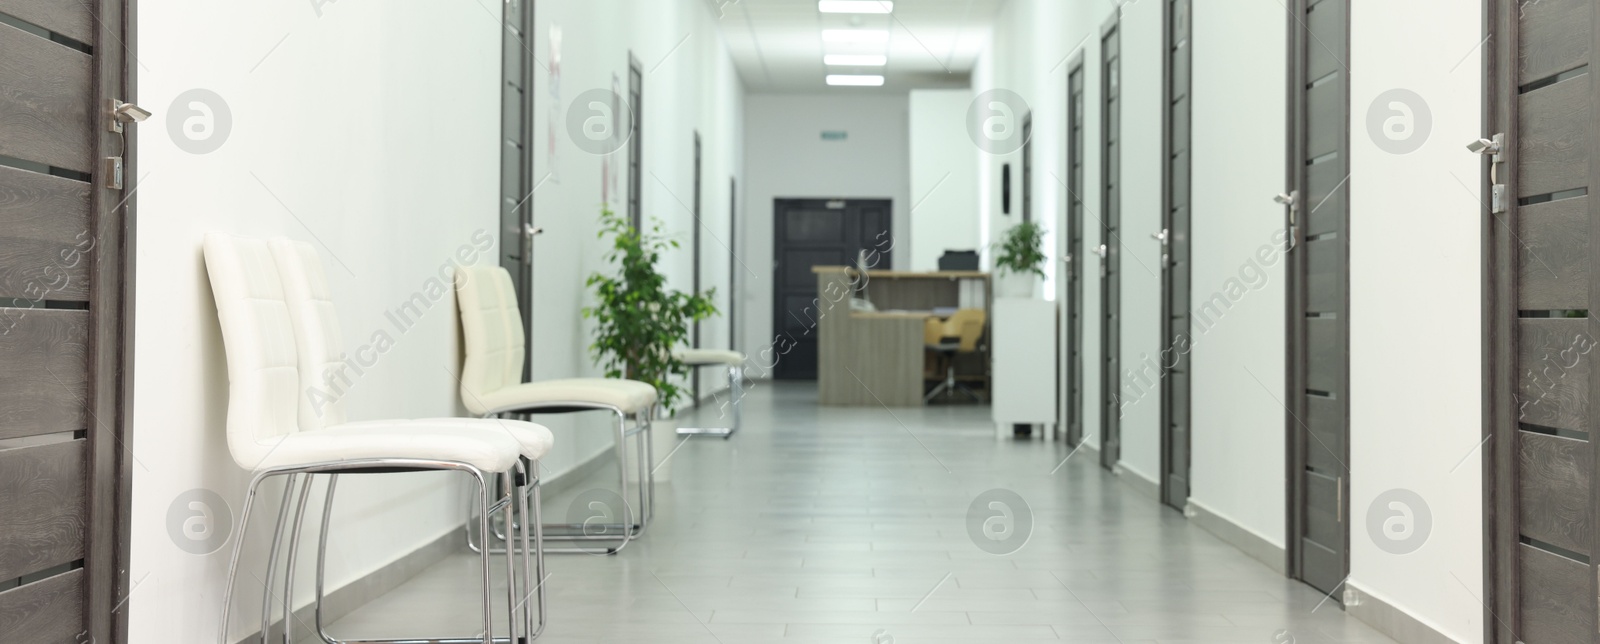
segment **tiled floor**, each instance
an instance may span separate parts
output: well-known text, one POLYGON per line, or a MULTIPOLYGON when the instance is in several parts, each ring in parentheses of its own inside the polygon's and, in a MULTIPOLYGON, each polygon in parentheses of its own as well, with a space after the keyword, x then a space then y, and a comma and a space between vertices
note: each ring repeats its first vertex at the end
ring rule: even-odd
MULTIPOLYGON (((649 533, 617 556, 553 555, 549 557, 551 622, 541 641, 549 644, 620 642, 756 644, 967 642, 1275 643, 1392 642, 1343 613, 1310 587, 1287 580, 1112 478, 1086 449, 1070 457, 1060 442, 996 441, 985 408, 863 409, 820 408, 815 403, 815 387, 760 384, 746 402, 745 429, 730 441, 696 438, 670 458, 671 481, 658 487, 658 516, 649 533), (991 489, 1012 490, 1028 504, 1015 519, 1033 518, 1031 534, 1019 551, 1003 556, 983 551, 968 529, 968 505, 991 489)), ((477 632, 476 558, 454 556, 329 628, 337 636, 441 636, 477 632)), ((560 498, 546 499, 547 514, 562 518, 578 488, 560 498)), ((611 481, 610 474, 595 477, 596 487, 611 481)))

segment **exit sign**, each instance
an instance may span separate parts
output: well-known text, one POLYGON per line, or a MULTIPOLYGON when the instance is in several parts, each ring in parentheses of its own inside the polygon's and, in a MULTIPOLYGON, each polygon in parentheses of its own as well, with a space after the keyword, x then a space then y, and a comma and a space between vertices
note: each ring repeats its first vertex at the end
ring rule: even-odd
POLYGON ((843 141, 847 139, 848 135, 847 131, 839 131, 821 131, 821 139, 824 141, 843 141))

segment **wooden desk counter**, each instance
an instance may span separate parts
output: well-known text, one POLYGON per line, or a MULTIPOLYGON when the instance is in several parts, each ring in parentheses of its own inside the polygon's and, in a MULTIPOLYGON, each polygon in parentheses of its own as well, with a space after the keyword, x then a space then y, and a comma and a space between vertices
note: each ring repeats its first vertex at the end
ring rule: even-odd
POLYGON ((961 281, 984 280, 986 295, 988 274, 974 271, 917 272, 866 270, 864 284, 859 270, 842 266, 819 266, 812 269, 818 280, 819 300, 838 301, 833 311, 848 310, 848 299, 840 301, 838 296, 864 287, 868 299, 876 304, 879 310, 827 314, 818 319, 819 347, 818 363, 819 403, 826 405, 861 405, 899 407, 921 407, 924 390, 924 326, 933 309, 959 304, 961 281))

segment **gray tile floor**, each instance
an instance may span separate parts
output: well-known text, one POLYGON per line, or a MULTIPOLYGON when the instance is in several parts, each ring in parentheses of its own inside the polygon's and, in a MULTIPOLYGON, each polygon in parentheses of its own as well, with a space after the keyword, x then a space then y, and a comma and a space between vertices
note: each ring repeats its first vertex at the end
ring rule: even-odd
MULTIPOLYGON (((744 430, 730 441, 697 438, 671 456, 672 481, 658 486, 658 515, 648 534, 617 556, 550 555, 551 619, 541 643, 614 642, 757 644, 968 642, 1275 643, 1390 642, 1309 587, 1288 580, 1110 477, 1087 450, 1073 455, 1060 442, 995 440, 986 407, 902 409, 818 407, 815 386, 759 384, 746 401, 744 430), (998 542, 969 536, 968 508, 980 494, 993 489, 1013 490, 1028 506, 1014 513, 1016 526, 1031 516, 1033 526, 1024 546, 1010 555, 990 554, 976 544, 998 542)), ((477 631, 476 557, 454 556, 330 627, 335 636, 365 637, 458 635, 477 631)), ((547 514, 561 517, 584 484, 559 498, 546 499, 547 514)), ((595 475, 593 487, 606 486, 614 472, 595 475)))

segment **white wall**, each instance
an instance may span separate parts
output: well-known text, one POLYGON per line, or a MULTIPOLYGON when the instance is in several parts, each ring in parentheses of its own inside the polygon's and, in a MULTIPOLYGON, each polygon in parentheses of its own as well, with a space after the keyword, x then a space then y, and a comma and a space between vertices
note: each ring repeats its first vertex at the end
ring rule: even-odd
POLYGON ((1352 8, 1352 69, 1351 374, 1351 585, 1380 598, 1460 642, 1482 640, 1482 577, 1480 437, 1481 348, 1479 157, 1464 150, 1464 144, 1488 133, 1481 124, 1482 28, 1480 13, 1448 0, 1355 1, 1352 8), (1431 109, 1432 127, 1424 146, 1408 155, 1395 155, 1381 150, 1367 133, 1367 112, 1380 94, 1395 87, 1416 91, 1431 109), (1428 504, 1432 517, 1431 536, 1421 549, 1407 555, 1388 554, 1368 535, 1367 512, 1380 493, 1397 488, 1413 490, 1428 504), (1450 320, 1423 333, 1407 332, 1395 325, 1398 320, 1450 320))
MULTIPOLYGON (((464 413, 458 402, 459 329, 453 301, 437 303, 408 333, 397 333, 383 314, 403 302, 481 229, 492 236, 498 225, 501 26, 495 0, 423 0, 398 6, 361 2, 228 5, 179 0, 144 7, 139 22, 140 101, 158 116, 141 126, 136 360, 131 641, 215 641, 224 574, 232 544, 203 557, 180 550, 169 528, 168 510, 181 495, 197 488, 219 494, 237 519, 248 475, 231 461, 224 442, 227 379, 215 309, 199 252, 202 234, 214 230, 311 240, 321 247, 351 350, 385 329, 396 343, 348 394, 351 419, 446 416, 464 413), (179 94, 195 87, 213 90, 231 107, 231 132, 220 150, 200 156, 179 150, 164 122, 179 94)), ((563 101, 624 73, 630 47, 645 64, 650 102, 645 165, 661 177, 644 181, 646 212, 685 241, 693 222, 670 193, 690 199, 691 129, 699 126, 705 141, 705 220, 710 232, 727 229, 727 178, 739 169, 740 89, 708 6, 699 0, 539 2, 537 56, 548 62, 548 26, 565 27, 563 101)), ((534 374, 541 377, 597 374, 586 350, 590 335, 577 320, 584 276, 602 267, 594 220, 599 204, 599 160, 558 141, 561 181, 542 184, 534 200, 543 235, 536 260, 534 374)), ((329 582, 335 589, 459 528, 464 484, 445 474, 351 477, 342 483, 329 560, 329 582)), ((255 629, 269 522, 282 486, 268 486, 247 543, 231 635, 236 638, 255 629)), ((603 433, 557 426, 557 448, 546 464, 558 473, 609 444, 603 433)), ((550 96, 542 70, 536 91, 537 179, 551 169, 543 154, 550 96)), ((672 284, 687 289, 690 265, 686 249, 666 260, 672 284)), ((728 261, 707 253, 706 284, 725 284, 728 261)), ((727 332, 713 322, 705 334, 714 347, 727 332)), ((311 575, 302 567, 300 596, 309 602, 311 575)), ((496 250, 491 239, 481 261, 492 262, 496 250)))
MULTIPOLYGON (((753 94, 745 96, 745 163, 747 178, 738 255, 751 273, 741 273, 740 312, 743 344, 740 349, 753 356, 773 345, 774 198, 887 198, 893 200, 894 269, 903 269, 909 265, 909 230, 912 226, 910 181, 908 103, 906 95, 873 93, 852 96, 837 92, 826 94, 753 94), (845 141, 823 141, 820 134, 825 130, 842 130, 849 133, 845 141)), ((748 373, 752 377, 767 377, 758 370, 748 373)))
POLYGON ((947 250, 979 250, 978 149, 967 133, 967 115, 974 96, 970 89, 953 90, 915 90, 910 92, 909 107, 911 223, 909 234, 910 271, 937 271, 939 257, 947 250))
POLYGON ((1230 0, 1199 0, 1194 4, 1193 30, 1192 177, 1192 297, 1196 308, 1226 287, 1229 280, 1238 280, 1248 288, 1219 319, 1193 326, 1191 397, 1191 502, 1281 548, 1285 546, 1285 418, 1283 408, 1285 349, 1285 261, 1261 262, 1255 253, 1281 235, 1284 211, 1270 198, 1284 189, 1285 175, 1285 59, 1286 19, 1282 8, 1272 3, 1241 3, 1230 0), (1258 35, 1250 38, 1232 37, 1241 32, 1258 35))
MULTIPOLYGON (((227 5, 181 0, 143 6, 139 22, 140 101, 158 114, 140 127, 136 335, 132 556, 131 641, 215 641, 224 574, 232 543, 206 557, 188 554, 171 537, 167 510, 186 490, 210 489, 230 504, 237 520, 248 475, 229 458, 224 439, 227 379, 216 314, 199 251, 203 233, 215 230, 262 236, 283 235, 319 243, 340 308, 345 340, 352 350, 381 328, 395 334, 395 345, 348 394, 351 419, 456 415, 459 348, 454 303, 437 303, 410 332, 399 335, 382 315, 410 297, 477 230, 495 231, 498 187, 499 24, 484 14, 499 3, 427 1, 396 9, 369 3, 325 4, 321 16, 307 3, 227 5), (231 109, 232 129, 220 150, 193 156, 174 145, 164 119, 187 106, 172 104, 180 93, 196 87, 215 91, 231 109), (450 48, 448 59, 420 42, 450 48), (416 100, 421 96, 449 96, 449 100, 416 100)), ((347 479, 339 503, 355 510, 339 517, 328 566, 331 582, 338 586, 454 529, 461 519, 459 481, 441 473, 347 479)), ((257 514, 239 587, 243 597, 259 596, 269 511, 257 514)), ((235 602, 234 637, 252 631, 259 600, 235 602)), ((276 504, 278 485, 264 495, 276 504)))

